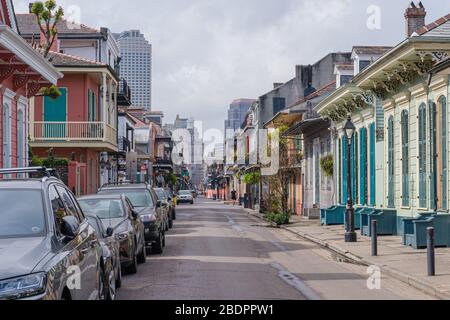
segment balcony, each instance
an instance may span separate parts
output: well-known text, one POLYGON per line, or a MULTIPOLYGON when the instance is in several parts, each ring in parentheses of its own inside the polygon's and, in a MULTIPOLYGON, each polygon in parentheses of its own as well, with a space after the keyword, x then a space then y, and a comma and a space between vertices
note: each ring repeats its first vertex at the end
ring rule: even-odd
POLYGON ((114 152, 118 150, 117 141, 117 134, 114 128, 104 122, 33 122, 30 126, 30 131, 31 145, 34 147, 72 147, 93 148, 102 151, 112 151, 114 152))
POLYGON ((118 106, 131 106, 131 89, 128 85, 125 79, 121 78, 119 83, 117 101, 118 106))

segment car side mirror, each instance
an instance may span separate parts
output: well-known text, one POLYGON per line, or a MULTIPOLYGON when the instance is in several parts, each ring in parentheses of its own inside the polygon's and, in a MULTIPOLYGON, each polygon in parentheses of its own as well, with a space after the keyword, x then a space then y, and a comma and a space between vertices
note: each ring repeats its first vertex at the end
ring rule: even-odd
POLYGON ((132 217, 135 219, 137 219, 139 216, 139 214, 133 209, 131 212, 132 217))
POLYGON ((65 237, 65 241, 69 241, 74 239, 77 235, 79 230, 80 224, 78 220, 73 216, 64 216, 62 220, 61 228, 61 232, 64 237, 65 237))
POLYGON ((112 227, 108 227, 106 231, 106 237, 108 238, 112 237, 114 233, 114 229, 112 227))

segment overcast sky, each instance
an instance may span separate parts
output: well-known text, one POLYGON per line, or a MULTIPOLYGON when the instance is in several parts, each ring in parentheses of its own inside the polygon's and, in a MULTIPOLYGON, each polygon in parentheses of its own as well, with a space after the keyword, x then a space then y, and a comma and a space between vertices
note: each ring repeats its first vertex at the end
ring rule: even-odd
MULTIPOLYGON (((153 110, 164 110, 166 121, 172 122, 176 114, 205 121, 205 126, 222 129, 228 106, 234 98, 256 98, 271 89, 274 82, 285 82, 294 77, 294 65, 313 63, 330 52, 351 50, 353 45, 394 45, 404 39, 404 11, 410 1, 402 0, 199 0, 57 0, 66 10, 76 4, 80 9, 81 23, 94 27, 109 27, 114 33, 129 29, 140 29, 153 45, 153 110), (374 5, 380 8, 381 28, 367 28, 367 22, 374 5)), ((424 0, 423 3, 427 10, 427 24, 450 12, 450 2, 441 0, 424 0)), ((28 12, 28 0, 14 0, 17 13, 28 12)))

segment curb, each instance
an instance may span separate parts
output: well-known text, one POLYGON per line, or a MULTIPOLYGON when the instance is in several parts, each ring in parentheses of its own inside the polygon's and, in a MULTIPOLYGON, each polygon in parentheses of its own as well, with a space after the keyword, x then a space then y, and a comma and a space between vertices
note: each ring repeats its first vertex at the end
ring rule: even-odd
MULTIPOLYGON (((385 265, 381 265, 370 260, 359 257, 344 249, 312 236, 306 233, 302 233, 292 229, 292 228, 285 226, 281 226, 280 228, 318 245, 342 256, 350 260, 354 263, 365 266, 375 266, 379 267, 381 271, 393 278, 402 282, 412 287, 436 298, 444 300, 450 300, 450 292, 441 291, 434 286, 427 282, 405 274, 397 270, 385 265)), ((264 218, 257 214, 246 210, 247 213, 261 220, 265 220, 264 218)))

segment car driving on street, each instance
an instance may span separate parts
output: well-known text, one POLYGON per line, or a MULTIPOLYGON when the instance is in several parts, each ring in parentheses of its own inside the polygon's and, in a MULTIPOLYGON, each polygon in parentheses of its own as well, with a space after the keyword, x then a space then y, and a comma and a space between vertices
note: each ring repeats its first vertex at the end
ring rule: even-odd
POLYGON ((192 194, 191 190, 180 190, 177 195, 177 203, 187 203, 194 204, 194 198, 192 194))
POLYGON ((0 202, 1 206, 0 215, 0 299, 86 300, 103 298, 104 276, 102 248, 94 228, 89 224, 73 194, 60 180, 54 177, 44 168, 25 168, 21 169, 0 169, 0 202), (29 173, 38 174, 43 178, 27 178, 9 179, 10 175, 17 174, 23 176, 29 173))
POLYGON ((78 199, 80 206, 85 213, 96 216, 102 221, 103 226, 107 229, 111 228, 115 239, 119 242, 121 264, 124 270, 128 273, 133 274, 137 272, 137 267, 138 263, 146 263, 146 253, 144 231, 144 226, 139 215, 134 210, 128 198, 123 195, 94 195, 82 197, 78 199))
POLYGON ((158 203, 156 194, 152 187, 144 183, 142 184, 111 184, 103 186, 98 193, 100 195, 125 195, 130 201, 135 210, 139 215, 144 225, 145 242, 146 246, 150 247, 153 253, 162 253, 165 245, 165 225, 163 209, 158 203))

